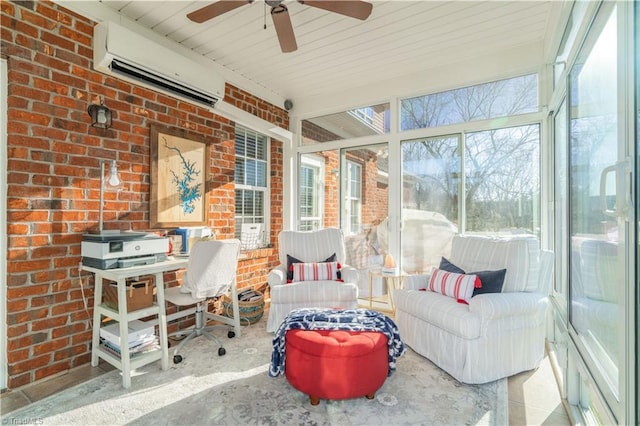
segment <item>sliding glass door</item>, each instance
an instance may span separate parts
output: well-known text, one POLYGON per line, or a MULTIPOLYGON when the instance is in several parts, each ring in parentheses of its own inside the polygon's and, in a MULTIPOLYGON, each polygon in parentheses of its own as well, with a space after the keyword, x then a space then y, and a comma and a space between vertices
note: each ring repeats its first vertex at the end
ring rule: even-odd
MULTIPOLYGON (((574 399, 579 410, 597 416, 602 410, 595 404, 594 389, 601 394, 605 404, 619 421, 628 417, 625 413, 627 393, 633 385, 627 373, 633 371, 629 358, 632 353, 628 349, 633 342, 636 329, 631 321, 635 311, 633 298, 637 290, 633 265, 630 255, 635 239, 632 219, 633 207, 630 201, 631 163, 629 156, 634 147, 629 141, 628 111, 624 100, 627 96, 627 81, 620 79, 625 62, 620 37, 620 23, 625 21, 614 3, 603 3, 599 10, 569 75, 568 86, 569 120, 568 157, 568 223, 569 239, 567 248, 569 255, 569 319, 576 348, 590 378, 580 372, 581 384, 574 399)), ((606 416, 598 420, 606 422, 606 416)))
POLYGON ((461 175, 461 134, 440 137, 411 140, 402 142, 402 218, 401 257, 403 270, 409 273, 429 273, 433 267, 438 267, 441 256, 448 256, 452 239, 459 229, 459 196, 462 186, 461 175))
MULTIPOLYGON (((389 252, 388 229, 388 207, 389 193, 388 170, 388 147, 386 143, 341 149, 341 180, 341 205, 340 224, 345 236, 347 263, 359 270, 359 298, 368 299, 370 294, 369 285, 369 271, 378 269, 382 266, 383 256, 389 252)), ((377 278, 372 287, 371 296, 379 302, 388 303, 388 293, 377 278)))

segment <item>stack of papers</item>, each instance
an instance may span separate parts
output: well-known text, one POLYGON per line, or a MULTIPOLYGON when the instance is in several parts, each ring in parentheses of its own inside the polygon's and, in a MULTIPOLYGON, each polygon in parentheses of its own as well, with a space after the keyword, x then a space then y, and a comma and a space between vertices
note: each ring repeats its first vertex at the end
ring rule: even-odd
MULTIPOLYGON (((138 320, 128 322, 128 346, 130 355, 133 356, 148 352, 160 348, 158 339, 155 333, 154 326, 148 326, 145 322, 138 320)), ((121 352, 120 333, 120 324, 116 322, 100 328, 101 346, 110 352, 115 355, 120 356, 121 352)))

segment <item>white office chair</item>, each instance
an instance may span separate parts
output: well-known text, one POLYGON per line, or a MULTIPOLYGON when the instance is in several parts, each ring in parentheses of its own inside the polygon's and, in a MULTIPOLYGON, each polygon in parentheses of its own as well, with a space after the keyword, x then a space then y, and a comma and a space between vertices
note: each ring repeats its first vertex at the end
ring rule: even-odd
POLYGON ((190 251, 189 259, 182 286, 169 288, 165 292, 165 299, 170 303, 180 306, 196 305, 194 308, 180 311, 167 316, 167 322, 190 315, 195 313, 195 324, 193 328, 174 332, 170 336, 189 334, 178 344, 174 351, 173 360, 176 364, 182 362, 182 357, 179 352, 189 340, 197 336, 203 335, 218 344, 218 355, 222 357, 226 352, 221 342, 209 331, 219 328, 228 330, 228 337, 240 336, 240 321, 236 282, 236 275, 240 243, 236 238, 229 240, 214 240, 197 242, 190 251), (230 290, 233 309, 233 318, 217 315, 207 312, 207 299, 220 296, 230 290), (214 319, 224 325, 206 326, 207 319, 214 319))

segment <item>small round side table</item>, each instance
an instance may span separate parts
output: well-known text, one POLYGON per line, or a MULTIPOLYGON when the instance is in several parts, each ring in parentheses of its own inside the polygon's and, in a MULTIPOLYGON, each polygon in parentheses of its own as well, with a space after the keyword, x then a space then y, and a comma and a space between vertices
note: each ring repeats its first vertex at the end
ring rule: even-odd
POLYGON ((373 309, 373 279, 377 277, 381 278, 386 287, 390 309, 391 313, 395 313, 395 307, 393 299, 393 293, 395 290, 404 288, 404 277, 408 275, 401 272, 394 274, 384 273, 380 270, 369 270, 369 309, 373 309))

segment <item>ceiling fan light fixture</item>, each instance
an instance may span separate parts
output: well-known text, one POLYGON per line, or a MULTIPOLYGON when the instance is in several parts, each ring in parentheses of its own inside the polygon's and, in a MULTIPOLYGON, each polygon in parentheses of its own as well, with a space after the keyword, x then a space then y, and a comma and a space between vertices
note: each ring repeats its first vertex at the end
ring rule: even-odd
POLYGON ((288 9, 285 5, 277 4, 279 5, 272 6, 271 13, 271 14, 288 13, 288 9))

